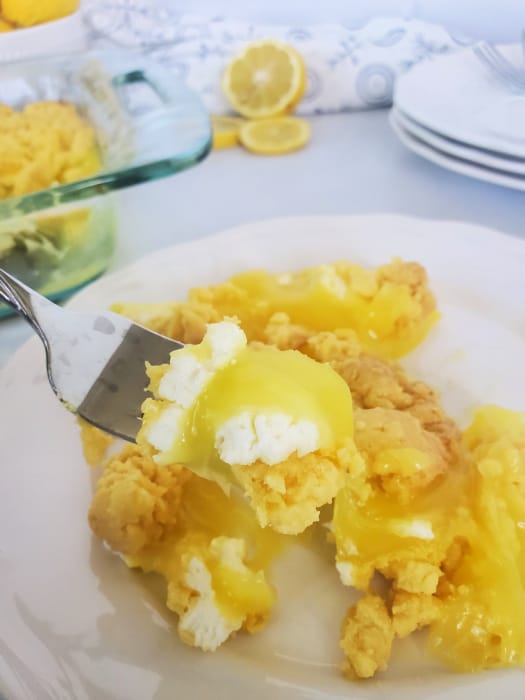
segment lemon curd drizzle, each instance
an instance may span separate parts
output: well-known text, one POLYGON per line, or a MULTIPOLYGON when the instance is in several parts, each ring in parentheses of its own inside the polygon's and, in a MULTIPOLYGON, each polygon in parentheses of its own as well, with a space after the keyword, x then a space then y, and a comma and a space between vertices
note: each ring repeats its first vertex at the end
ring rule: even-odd
MULTIPOLYGON (((492 406, 478 409, 471 425, 464 434, 464 454, 444 475, 415 495, 409 503, 401 503, 393 496, 378 490, 367 491, 359 481, 350 479, 335 499, 333 528, 340 562, 344 562, 355 586, 367 591, 374 571, 379 570, 388 573, 392 565, 414 562, 426 562, 441 569, 434 597, 440 605, 439 614, 429 627, 428 647, 450 666, 461 671, 476 671, 484 668, 523 665, 525 661, 525 619, 520 612, 525 609, 525 423, 523 414, 492 406)), ((395 463, 397 473, 409 473, 424 456, 411 449, 381 451, 377 456, 387 472, 395 463)))
POLYGON ((395 359, 405 355, 421 343, 440 316, 428 298, 423 301, 415 296, 410 285, 387 280, 378 282, 370 271, 344 262, 305 269, 295 273, 275 274, 260 270, 254 270, 233 276, 227 284, 205 290, 194 290, 189 297, 198 300, 211 299, 214 306, 223 316, 236 316, 250 339, 265 340, 261 332, 273 313, 280 312, 288 315, 292 323, 317 331, 351 328, 355 331, 364 350, 388 359, 395 359))
MULTIPOLYGON (((219 427, 232 417, 247 411, 259 414, 283 413, 294 419, 309 420, 317 426, 319 433, 319 448, 331 448, 352 435, 353 425, 351 395, 345 382, 329 366, 319 363, 294 350, 280 351, 271 347, 244 347, 232 363, 217 371, 185 415, 179 434, 171 449, 161 456, 159 463, 179 463, 200 468, 208 464, 214 469, 225 471, 225 466, 218 457, 215 447, 215 437, 219 427)), ((168 366, 150 367, 151 388, 155 393, 168 366)), ((203 346, 196 346, 186 349, 205 360, 203 346)))

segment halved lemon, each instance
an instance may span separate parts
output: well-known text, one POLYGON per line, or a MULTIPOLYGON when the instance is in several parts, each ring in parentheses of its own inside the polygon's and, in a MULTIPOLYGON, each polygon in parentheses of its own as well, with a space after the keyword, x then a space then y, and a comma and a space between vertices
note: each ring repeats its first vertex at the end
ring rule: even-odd
POLYGON ((277 116, 293 109, 305 92, 306 84, 306 71, 303 59, 294 48, 282 42, 269 39, 251 43, 234 57, 225 70, 222 81, 223 92, 235 110, 241 115, 252 119, 277 116))
POLYGON ((240 129, 239 137, 243 146, 254 153, 266 155, 275 155, 282 154, 297 150, 305 145, 310 140, 311 132, 309 123, 305 120, 293 117, 277 117, 246 122, 240 129))
POLYGON ((220 116, 212 115, 211 120, 213 136, 213 149, 220 149, 234 146, 239 143, 239 130, 246 120, 240 117, 220 116))

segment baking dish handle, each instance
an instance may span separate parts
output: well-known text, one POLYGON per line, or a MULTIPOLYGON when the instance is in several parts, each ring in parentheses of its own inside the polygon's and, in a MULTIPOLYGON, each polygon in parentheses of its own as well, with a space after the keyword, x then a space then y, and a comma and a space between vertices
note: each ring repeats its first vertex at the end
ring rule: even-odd
POLYGON ((150 69, 137 68, 112 77, 112 83, 122 105, 130 115, 135 116, 162 108, 166 109, 167 105, 177 104, 177 91, 175 87, 176 83, 172 83, 156 74, 150 69))

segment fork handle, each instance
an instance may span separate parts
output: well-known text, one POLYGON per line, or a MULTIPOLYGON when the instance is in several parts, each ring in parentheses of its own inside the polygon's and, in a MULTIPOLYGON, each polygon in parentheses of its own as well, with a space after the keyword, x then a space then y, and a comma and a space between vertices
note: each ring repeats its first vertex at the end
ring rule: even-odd
POLYGON ((28 322, 46 344, 47 340, 46 335, 40 324, 39 320, 35 311, 35 301, 37 306, 48 305, 54 306, 55 305, 5 271, 0 268, 0 300, 7 304, 28 322))

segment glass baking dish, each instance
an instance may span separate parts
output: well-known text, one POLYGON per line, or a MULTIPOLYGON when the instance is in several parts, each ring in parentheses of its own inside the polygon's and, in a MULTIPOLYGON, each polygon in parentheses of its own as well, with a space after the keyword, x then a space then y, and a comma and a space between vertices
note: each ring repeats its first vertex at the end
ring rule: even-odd
POLYGON ((4 65, 0 73, 0 102, 18 110, 33 102, 46 100, 71 102, 94 128, 101 165, 95 175, 18 196, 0 200, 0 266, 56 300, 101 274, 109 263, 113 251, 116 224, 113 198, 106 195, 119 189, 171 175, 194 165, 204 158, 211 148, 211 131, 209 117, 198 97, 162 67, 137 54, 125 51, 103 50, 48 57, 4 65))
POLYGON ((139 183, 174 174, 195 164, 206 156, 211 146, 211 131, 209 117, 199 98, 161 66, 130 52, 112 50, 66 54, 59 57, 49 57, 2 66, 0 74, 0 102, 18 110, 29 103, 43 100, 66 101, 74 104, 95 130, 102 163, 102 169, 93 176, 14 198, 0 201, 0 219, 90 197, 139 183))
MULTIPOLYGON (((115 247, 116 229, 116 209, 113 194, 86 200, 80 204, 66 204, 20 216, 0 220, 0 266, 49 298, 58 300, 72 293, 104 272, 111 261, 115 247)), ((10 308, 0 303, 0 318, 11 314, 10 308)))

